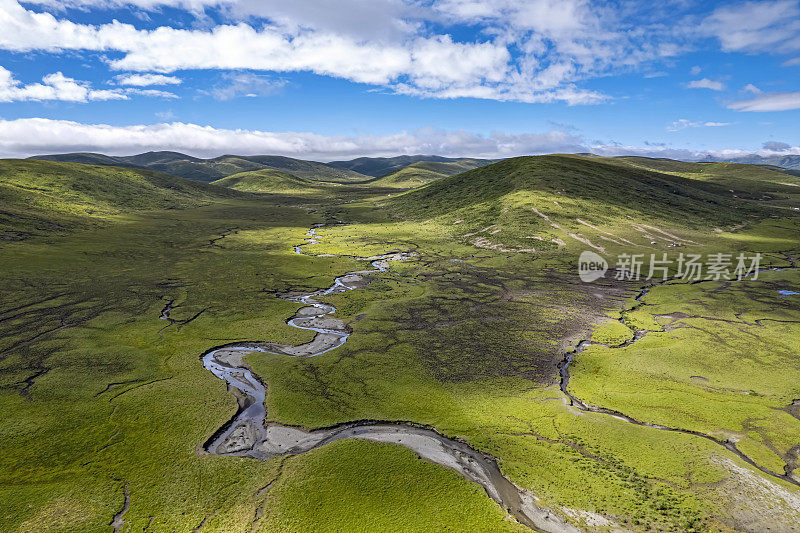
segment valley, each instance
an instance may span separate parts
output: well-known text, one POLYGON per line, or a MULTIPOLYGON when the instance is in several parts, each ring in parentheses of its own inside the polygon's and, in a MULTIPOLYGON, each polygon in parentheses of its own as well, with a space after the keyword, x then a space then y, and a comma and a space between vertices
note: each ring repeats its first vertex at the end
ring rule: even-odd
MULTIPOLYGON (((5 414, 0 426, 7 448, 0 462, 0 529, 7 531, 413 531, 422 529, 487 531, 726 531, 796 531, 800 518, 800 355, 799 286, 800 178, 780 169, 749 165, 551 154, 502 160, 337 162, 336 171, 299 163, 273 168, 220 167, 198 181, 131 166, 35 160, 0 161, 0 291, 0 398, 5 414), (672 264, 662 280, 616 279, 613 271, 591 284, 578 279, 577 259, 585 249, 610 259, 625 254, 761 254, 757 277, 683 280, 672 264)), ((235 158, 264 165, 275 160, 235 158)))

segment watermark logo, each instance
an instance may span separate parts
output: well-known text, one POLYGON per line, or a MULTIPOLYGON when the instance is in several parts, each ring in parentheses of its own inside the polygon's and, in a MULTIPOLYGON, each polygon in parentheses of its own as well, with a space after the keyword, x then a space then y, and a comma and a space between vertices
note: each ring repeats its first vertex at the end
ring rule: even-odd
MULTIPOLYGON (((741 253, 735 255, 731 253, 691 254, 680 253, 675 257, 670 257, 666 254, 630 254, 624 253, 618 255, 613 270, 615 280, 654 280, 681 279, 690 281, 713 280, 741 280, 745 278, 756 280, 759 273, 761 254, 748 255, 741 253)), ((584 282, 592 282, 604 277, 609 269, 609 264, 603 257, 592 251, 583 251, 579 257, 579 277, 584 282)))
POLYGON ((580 254, 578 263, 579 271, 579 276, 582 281, 587 283, 595 281, 605 276, 608 269, 608 263, 605 258, 592 251, 585 251, 580 254))

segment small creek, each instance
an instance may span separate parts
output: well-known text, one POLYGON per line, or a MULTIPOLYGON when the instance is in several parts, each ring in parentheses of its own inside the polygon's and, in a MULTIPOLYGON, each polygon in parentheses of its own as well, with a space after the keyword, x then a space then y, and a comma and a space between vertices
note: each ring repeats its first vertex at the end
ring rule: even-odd
MULTIPOLYGON (((349 337, 350 331, 341 320, 330 317, 337 310, 334 306, 318 301, 319 297, 361 288, 368 284, 367 276, 387 270, 390 261, 408 260, 414 254, 394 253, 370 258, 373 270, 351 272, 337 278, 329 288, 308 293, 291 293, 280 295, 283 299, 304 304, 287 323, 294 327, 316 332, 313 341, 298 346, 259 342, 247 342, 215 348, 203 354, 202 361, 205 368, 226 382, 239 403, 239 408, 233 419, 219 430, 203 446, 211 454, 247 457, 263 460, 282 455, 295 455, 307 452, 334 441, 345 439, 358 439, 397 444, 413 451, 422 458, 457 472, 467 480, 480 484, 491 498, 523 524, 534 530, 555 533, 580 533, 579 529, 567 523, 551 510, 537 505, 535 495, 520 488, 502 475, 496 459, 456 439, 446 437, 433 428, 411 422, 357 421, 314 430, 266 422, 266 386, 242 359, 255 351, 297 357, 314 357, 341 346, 349 337)), ((315 225, 307 234, 307 244, 317 244, 316 229, 323 225, 315 225)), ((303 253, 298 245, 294 252, 303 253)))
MULTIPOLYGON (((582 411, 606 414, 632 424, 659 430, 681 433, 703 438, 719 445, 736 455, 741 459, 764 473, 800 487, 800 481, 792 472, 794 464, 787 464, 785 473, 781 474, 760 465, 738 448, 734 440, 718 438, 698 431, 671 427, 653 423, 641 421, 619 411, 590 404, 571 393, 568 389, 570 375, 569 368, 576 355, 584 351, 592 345, 606 346, 605 345, 587 340, 581 340, 573 351, 565 354, 564 358, 558 366, 560 374, 560 389, 568 400, 570 405, 582 411)), ((642 339, 650 331, 644 330, 636 330, 632 339, 619 346, 608 347, 614 349, 627 347, 642 339)), ((622 312, 631 311, 643 304, 642 300, 650 291, 646 288, 641 290, 634 300, 638 303, 622 312)), ((771 268, 769 270, 780 270, 771 268)))

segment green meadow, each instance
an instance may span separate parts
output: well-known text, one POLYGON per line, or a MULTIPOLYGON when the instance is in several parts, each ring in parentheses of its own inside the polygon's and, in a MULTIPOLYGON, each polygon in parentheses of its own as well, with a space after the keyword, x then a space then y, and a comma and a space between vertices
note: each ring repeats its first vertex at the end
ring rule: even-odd
POLYGON ((0 531, 113 531, 112 522, 124 507, 122 531, 525 531, 478 486, 398 445, 341 440, 300 455, 261 460, 205 454, 203 444, 237 412, 236 400, 199 360, 212 347, 244 341, 307 343, 314 334, 285 324, 301 305, 278 298, 280 293, 328 288, 336 276, 369 267, 364 258, 393 251, 414 252, 415 256, 371 277, 366 288, 323 297, 353 332, 345 345, 314 358, 253 353, 245 361, 267 385, 267 420, 314 429, 363 419, 422 423, 497 458, 503 474, 566 520, 587 531, 756 531, 765 521, 788 530, 800 521, 797 460, 800 441, 800 414, 790 406, 800 397, 800 295, 781 296, 778 290, 799 290, 800 219, 793 214, 800 178, 767 168, 572 156, 515 158, 473 169, 416 164, 374 181, 331 182, 270 169, 240 172, 208 184, 137 169, 39 161, 0 161, 0 408, 4 453, 0 458, 0 531), (762 253, 762 265, 776 268, 744 281, 658 282, 613 279, 587 284, 577 279, 576 256, 587 248, 611 258, 620 253, 762 253), (559 364, 583 339, 595 343, 573 357, 567 391, 587 404, 613 410, 643 422, 687 431, 664 431, 571 406, 560 388, 559 364), (689 431, 730 442, 771 476, 714 442, 689 431), (319 223, 318 244, 301 245, 310 226, 319 223), (159 318, 170 301, 173 324, 159 318))

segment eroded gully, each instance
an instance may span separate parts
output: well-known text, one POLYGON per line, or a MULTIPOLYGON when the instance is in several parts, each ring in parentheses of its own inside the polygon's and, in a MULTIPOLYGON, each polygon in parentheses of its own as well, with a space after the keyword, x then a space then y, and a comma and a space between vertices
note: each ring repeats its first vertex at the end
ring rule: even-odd
MULTIPOLYGON (((555 533, 580 533, 579 529, 567 523, 551 510, 537 505, 535 495, 520 488, 503 476, 495 458, 471 447, 463 442, 443 435, 434 428, 410 422, 363 420, 312 430, 266 421, 266 386, 242 359, 245 355, 256 352, 302 357, 314 357, 340 346, 346 342, 350 332, 342 321, 330 316, 336 311, 335 307, 318 301, 318 297, 363 288, 368 282, 367 276, 387 270, 390 261, 409 259, 411 254, 393 253, 369 258, 374 269, 351 272, 335 279, 334 284, 327 289, 306 293, 297 292, 280 295, 283 299, 304 304, 287 323, 294 327, 316 332, 312 341, 298 346, 259 342, 248 342, 214 348, 201 356, 204 367, 226 382, 239 403, 239 408, 233 419, 219 430, 202 447, 211 454, 246 457, 265 460, 276 456, 301 454, 341 439, 359 439, 396 444, 412 450, 420 457, 457 472, 469 481, 480 484, 490 497, 521 523, 534 530, 555 533)), ((320 224, 308 231, 305 245, 317 243, 316 230, 320 224)), ((294 252, 304 253, 299 245, 294 252)))

